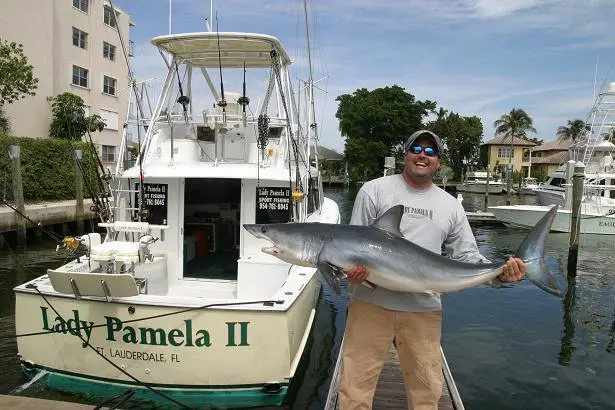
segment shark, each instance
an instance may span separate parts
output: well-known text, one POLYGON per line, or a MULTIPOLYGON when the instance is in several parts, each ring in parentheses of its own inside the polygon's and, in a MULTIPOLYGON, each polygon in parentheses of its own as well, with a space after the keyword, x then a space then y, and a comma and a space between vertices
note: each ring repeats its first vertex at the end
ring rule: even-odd
MULTIPOLYGON (((317 268, 333 291, 339 295, 341 291, 340 283, 345 277, 344 272, 357 265, 365 266, 369 272, 366 280, 361 283, 369 287, 379 287, 398 292, 429 292, 449 293, 491 282, 502 273, 505 263, 471 263, 455 260, 424 248, 404 238, 399 229, 404 210, 404 205, 397 205, 390 208, 370 226, 317 223, 312 222, 300 223, 245 224, 244 228, 255 237, 267 240, 270 244, 263 247, 262 251, 290 264, 317 268)), ((553 206, 533 227, 519 246, 516 256, 525 262, 527 279, 543 290, 555 296, 563 297, 565 292, 560 286, 555 276, 548 271, 544 259, 545 244, 557 211, 557 206, 553 206)))

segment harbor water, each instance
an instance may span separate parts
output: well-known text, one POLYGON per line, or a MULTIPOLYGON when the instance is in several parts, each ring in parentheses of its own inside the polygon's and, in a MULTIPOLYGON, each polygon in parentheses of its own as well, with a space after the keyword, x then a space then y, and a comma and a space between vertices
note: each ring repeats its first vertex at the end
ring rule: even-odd
MULTIPOLYGON (((615 239, 608 236, 584 236, 581 240, 574 298, 564 301, 542 291, 526 281, 499 289, 482 287, 444 295, 443 347, 466 409, 559 409, 615 409, 611 389, 615 383, 615 298, 615 239)), ((95 398, 52 392, 39 383, 17 393, 25 381, 20 371, 14 336, 14 302, 13 287, 41 274, 63 262, 63 257, 55 254, 55 243, 40 240, 29 243, 27 251, 16 252, 6 245, 0 249, 0 369, 0 394, 21 394, 29 396, 87 403, 97 405, 101 401, 95 398)), ((325 287, 319 305, 309 359, 298 390, 287 407, 294 409, 322 409, 326 399, 331 374, 343 332, 346 310, 346 295, 336 296, 325 287)), ((481 252, 494 262, 514 253, 527 231, 499 226, 480 226, 473 229, 481 252)), ((567 271, 567 234, 550 234, 546 251, 548 268, 565 278, 567 271)), ((327 188, 327 195, 338 202, 344 222, 348 222, 356 193, 355 189, 327 188)), ((463 206, 468 211, 483 210, 484 195, 463 193, 463 206)), ((506 196, 489 196, 490 205, 505 204, 506 196)), ((513 197, 513 203, 533 203, 534 197, 513 197)))

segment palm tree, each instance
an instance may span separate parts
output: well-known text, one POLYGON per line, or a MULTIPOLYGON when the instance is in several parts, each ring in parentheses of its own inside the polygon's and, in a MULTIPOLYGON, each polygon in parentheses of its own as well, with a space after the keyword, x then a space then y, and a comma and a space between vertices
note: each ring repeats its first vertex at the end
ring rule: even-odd
POLYGON ((495 121, 493 125, 495 128, 496 135, 502 135, 510 138, 511 151, 509 159, 509 166, 507 196, 507 204, 510 204, 510 197, 512 189, 512 159, 514 151, 514 137, 519 138, 528 139, 527 132, 532 132, 536 133, 536 129, 533 126, 533 119, 522 109, 514 108, 507 114, 503 114, 499 119, 495 121))
POLYGON ((560 126, 557 130, 556 134, 558 138, 565 139, 570 139, 574 142, 581 138, 585 132, 589 130, 590 126, 582 120, 578 119, 573 120, 567 120, 567 126, 560 126))
POLYGON ((495 131, 497 135, 503 135, 509 137, 516 137, 528 140, 527 131, 536 133, 536 130, 533 126, 533 119, 522 109, 512 109, 509 114, 504 114, 497 120, 493 124, 496 129, 495 131))
POLYGON ((2 108, 1 106, 0 108, 0 134, 8 134, 10 131, 10 123, 8 118, 2 108))

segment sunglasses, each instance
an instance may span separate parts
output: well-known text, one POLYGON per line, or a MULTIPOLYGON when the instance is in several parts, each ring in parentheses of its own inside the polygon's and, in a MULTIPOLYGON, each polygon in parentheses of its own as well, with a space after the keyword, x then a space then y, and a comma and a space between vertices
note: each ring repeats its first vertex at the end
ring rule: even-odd
POLYGON ((407 151, 417 155, 421 153, 422 152, 424 152, 426 156, 431 157, 439 155, 437 149, 430 147, 424 147, 420 145, 412 145, 407 151))

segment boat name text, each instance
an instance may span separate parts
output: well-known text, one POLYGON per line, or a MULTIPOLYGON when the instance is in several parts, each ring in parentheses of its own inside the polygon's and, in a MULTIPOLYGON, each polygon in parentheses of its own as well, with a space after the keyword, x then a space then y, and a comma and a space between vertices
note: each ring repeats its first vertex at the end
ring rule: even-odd
MULTIPOLYGON (((105 323, 96 326, 94 322, 82 319, 78 310, 72 310, 72 317, 67 320, 48 311, 48 307, 40 307, 42 318, 42 330, 78 336, 89 342, 93 329, 101 326, 105 331, 105 339, 110 342, 120 342, 139 345, 166 346, 207 347, 212 346, 214 339, 208 330, 202 329, 193 329, 192 319, 183 320, 183 327, 168 329, 149 327, 139 327, 127 325, 119 318, 111 316, 104 316, 105 323)), ((249 346, 248 333, 249 322, 226 322, 225 347, 238 347, 249 346)))

